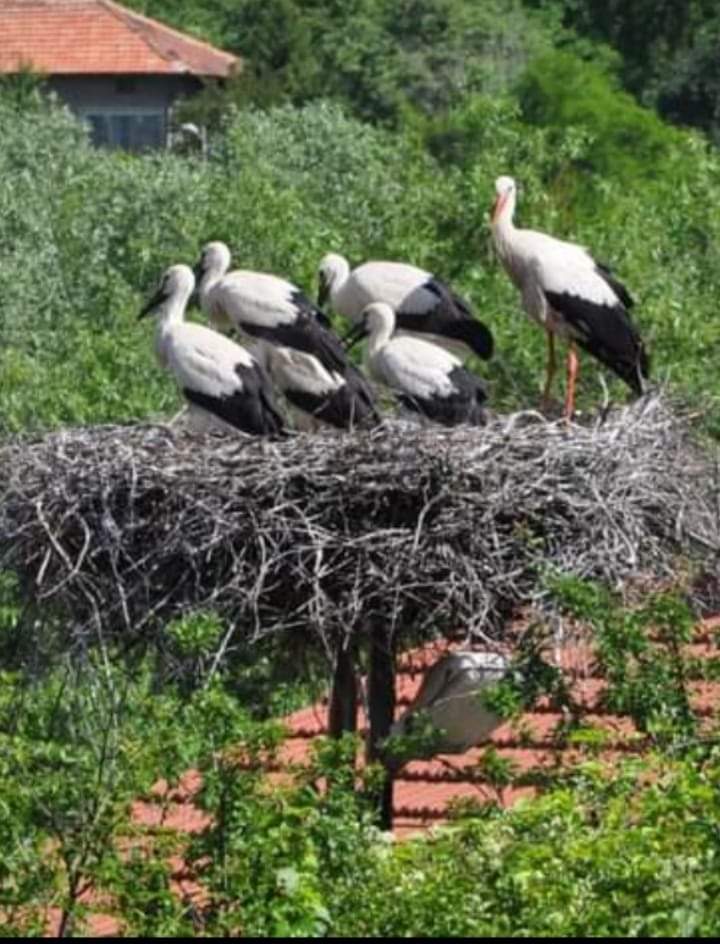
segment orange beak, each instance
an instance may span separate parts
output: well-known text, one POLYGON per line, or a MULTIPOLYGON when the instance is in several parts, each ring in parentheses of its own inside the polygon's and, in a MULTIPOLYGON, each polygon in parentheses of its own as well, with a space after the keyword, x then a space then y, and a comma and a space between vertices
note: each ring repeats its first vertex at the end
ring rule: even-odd
POLYGON ((497 196, 491 210, 491 222, 495 223, 501 214, 505 204, 507 201, 507 194, 501 194, 497 196))

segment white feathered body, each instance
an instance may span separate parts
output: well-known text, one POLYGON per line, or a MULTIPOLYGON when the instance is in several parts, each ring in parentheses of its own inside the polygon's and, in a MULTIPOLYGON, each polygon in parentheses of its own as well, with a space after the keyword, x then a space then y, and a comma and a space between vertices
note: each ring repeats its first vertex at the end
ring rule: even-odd
POLYGON ((349 362, 341 371, 325 367, 314 355, 288 348, 273 347, 268 345, 266 358, 270 375, 275 385, 285 396, 300 428, 313 431, 321 426, 328 426, 338 430, 376 426, 381 420, 375 404, 375 395, 363 374, 349 362))
POLYGON ((371 303, 385 303, 390 305, 396 313, 397 335, 407 334, 421 336, 463 357, 472 352, 486 359, 492 355, 493 341, 491 332, 475 318, 468 303, 454 292, 449 286, 428 271, 407 263, 387 261, 368 261, 351 271, 347 259, 331 252, 322 260, 320 267, 321 297, 328 292, 333 307, 337 312, 356 324, 360 322, 363 310, 371 303))
POLYGON ((372 303, 363 314, 364 329, 369 335, 366 360, 370 374, 394 393, 402 406, 420 417, 450 426, 466 423, 482 426, 486 420, 482 405, 487 397, 479 378, 464 368, 460 360, 448 351, 432 343, 417 337, 394 335, 395 317, 392 308, 385 303, 372 303))
POLYGON ((201 303, 211 322, 220 329, 226 330, 234 326, 250 338, 257 337, 246 329, 253 326, 271 328, 282 324, 291 325, 297 317, 297 306, 294 300, 304 294, 292 283, 272 274, 242 270, 235 270, 212 281, 205 287, 201 285, 200 292, 201 303))
POLYGON ((520 291, 524 310, 535 321, 553 332, 570 339, 578 338, 581 333, 548 303, 547 293, 576 295, 595 305, 614 307, 621 302, 612 287, 598 274, 597 263, 584 247, 533 230, 515 229, 510 243, 504 246, 500 237, 497 243, 502 246, 500 257, 512 281, 520 291))
POLYGON ((424 286, 433 279, 432 273, 406 263, 370 261, 359 266, 350 273, 344 283, 340 284, 336 291, 331 291, 331 298, 334 309, 354 323, 358 323, 366 306, 374 302, 386 302, 397 312, 408 310, 418 313, 425 313, 437 304, 437 297, 424 286))
POLYGON ((462 362, 451 353, 440 347, 412 336, 395 335, 377 351, 368 348, 367 363, 370 371, 377 381, 395 391, 419 398, 446 397, 459 392, 450 377, 453 370, 462 368, 462 362))
POLYGON ((217 242, 204 247, 200 265, 202 275, 199 288, 201 304, 212 321, 219 326, 232 325, 253 342, 259 359, 304 425, 313 429, 319 422, 342 430, 358 425, 373 425, 380 420, 374 406, 374 396, 365 379, 349 361, 339 339, 332 332, 324 315, 296 285, 281 277, 266 273, 243 270, 227 271, 231 255, 225 244, 217 242))
POLYGON ((207 327, 184 321, 185 307, 195 285, 194 272, 186 265, 175 265, 164 273, 158 291, 143 309, 142 315, 154 311, 156 315, 155 351, 161 365, 171 371, 189 406, 191 414, 213 419, 219 425, 254 434, 280 433, 283 427, 282 419, 274 406, 269 379, 260 364, 240 345, 207 327))
POLYGON ((189 387, 210 396, 223 397, 231 396, 242 389, 242 382, 236 368, 240 367, 251 368, 256 365, 256 361, 245 348, 213 330, 198 324, 187 322, 177 322, 166 325, 160 324, 156 336, 156 353, 160 364, 172 372, 181 388, 189 387))

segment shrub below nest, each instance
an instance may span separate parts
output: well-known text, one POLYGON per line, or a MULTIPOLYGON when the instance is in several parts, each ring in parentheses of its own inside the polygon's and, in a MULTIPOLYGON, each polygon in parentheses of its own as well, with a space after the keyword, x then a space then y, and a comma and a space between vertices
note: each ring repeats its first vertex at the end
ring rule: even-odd
POLYGON ((700 572, 716 574, 720 539, 716 463, 689 438, 686 422, 658 397, 615 412, 592 425, 568 428, 530 413, 517 414, 484 428, 418 428, 392 422, 370 433, 296 436, 284 441, 190 435, 156 426, 86 428, 6 442, 0 449, 0 564, 17 572, 27 595, 61 613, 77 643, 88 644, 98 633, 147 636, 169 618, 210 608, 228 622, 222 651, 275 634, 301 634, 330 651, 350 635, 381 625, 389 634, 408 633, 405 643, 439 633, 498 638, 508 616, 520 605, 545 603, 547 570, 600 580, 615 588, 629 580, 666 581, 673 578, 680 557, 697 560, 700 572))

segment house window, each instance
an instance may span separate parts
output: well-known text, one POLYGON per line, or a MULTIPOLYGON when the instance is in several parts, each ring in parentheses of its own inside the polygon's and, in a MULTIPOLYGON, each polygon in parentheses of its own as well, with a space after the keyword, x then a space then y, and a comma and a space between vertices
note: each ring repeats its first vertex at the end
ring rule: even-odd
POLYGON ((96 146, 137 152, 165 148, 165 124, 163 111, 117 109, 98 109, 84 112, 83 117, 90 126, 92 142, 96 146))

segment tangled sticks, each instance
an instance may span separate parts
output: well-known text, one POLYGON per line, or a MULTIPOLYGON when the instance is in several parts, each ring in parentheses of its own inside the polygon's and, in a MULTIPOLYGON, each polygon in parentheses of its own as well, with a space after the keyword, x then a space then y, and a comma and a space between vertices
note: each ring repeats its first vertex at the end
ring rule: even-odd
POLYGON ((543 578, 550 568, 617 586, 627 579, 671 580, 680 556, 696 556, 708 572, 717 572, 720 543, 717 470, 712 459, 689 440, 686 424, 657 397, 614 412, 601 424, 572 428, 523 412, 483 428, 427 429, 390 423, 373 432, 295 437, 280 441, 191 435, 160 426, 106 427, 67 430, 0 445, 0 567, 16 571, 28 596, 61 612, 76 640, 87 645, 98 634, 147 634, 169 618, 210 607, 228 622, 225 647, 279 633, 301 633, 330 651, 352 634, 382 624, 389 635, 411 628, 414 640, 437 632, 499 637, 505 620, 519 604, 542 603, 547 593, 543 578))

